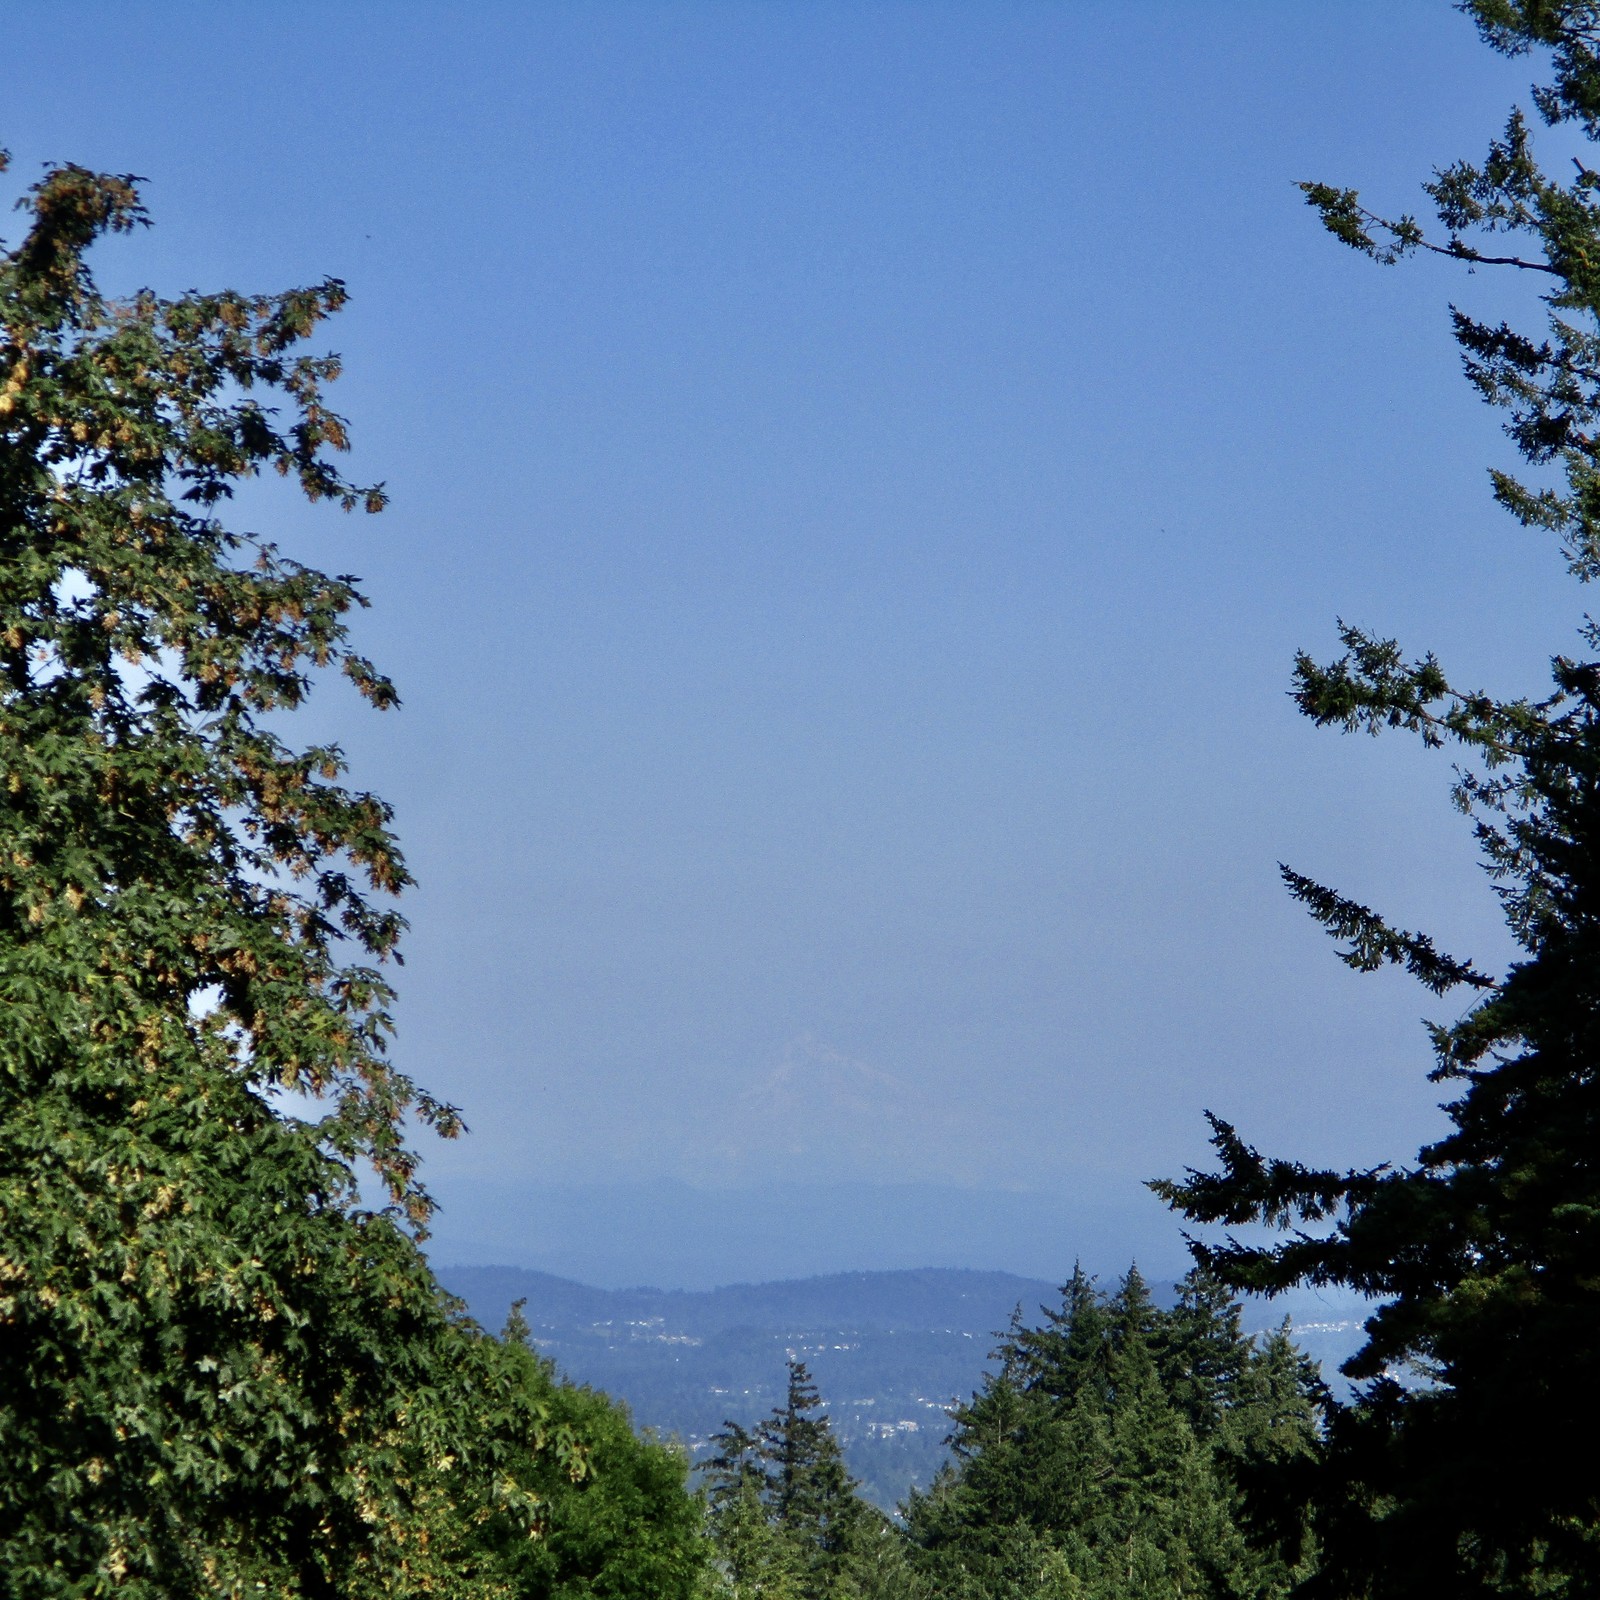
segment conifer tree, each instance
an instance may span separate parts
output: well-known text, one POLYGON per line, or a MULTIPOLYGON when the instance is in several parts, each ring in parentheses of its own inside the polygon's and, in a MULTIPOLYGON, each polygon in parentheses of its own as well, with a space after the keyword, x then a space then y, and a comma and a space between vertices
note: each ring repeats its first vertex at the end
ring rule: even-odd
MULTIPOLYGON (((1302 1529, 1291 1521, 1286 1541, 1276 1524, 1249 1525, 1241 1518, 1235 1460, 1254 1462, 1254 1441, 1266 1425, 1242 1420, 1265 1387, 1284 1410, 1286 1432, 1294 1425, 1275 1386, 1282 1360, 1257 1352, 1239 1327, 1238 1306, 1201 1273, 1190 1276, 1173 1311, 1157 1308, 1136 1269, 1108 1299, 1080 1269, 1062 1290, 1062 1304, 1031 1329, 1014 1317, 981 1391, 954 1411, 953 1468, 905 1508, 914 1594, 920 1597, 972 1596, 973 1600, 1061 1594, 1108 1600, 1162 1596, 1273 1596, 1286 1592, 1302 1529)), ((1316 1434, 1308 1397, 1300 1443, 1309 1450, 1316 1434)), ((1311 1381, 1303 1362, 1286 1370, 1301 1383, 1311 1381)))
POLYGON ((1110 1320, 1104 1302, 1091 1277, 1076 1262, 1072 1276, 1063 1287, 1061 1308, 1044 1308, 1044 1323, 1036 1329, 1023 1326, 1019 1315, 1014 1317, 1011 1334, 1005 1348, 1013 1349, 1031 1388, 1058 1398, 1070 1397, 1087 1385, 1103 1390, 1108 1378, 1110 1320))
POLYGON ((1231 1593, 1247 1561, 1244 1543, 1232 1521, 1229 1491, 1161 1376, 1155 1353, 1166 1318, 1157 1316, 1141 1277, 1132 1269, 1114 1303, 1112 1323, 1103 1512, 1093 1543, 1095 1585, 1103 1592, 1184 1595, 1204 1591, 1231 1593))
POLYGON ((1237 1408, 1245 1375, 1255 1365, 1252 1347, 1242 1332, 1240 1307, 1234 1293, 1212 1273, 1202 1269, 1189 1273, 1180 1285, 1177 1303, 1164 1320, 1157 1355, 1168 1391, 1198 1437, 1209 1438, 1237 1408))
POLYGON ((899 1548, 885 1517, 860 1497, 804 1362, 790 1358, 785 1398, 753 1432, 730 1420, 712 1439, 715 1453, 705 1465, 709 1525, 733 1600, 863 1600, 895 1594, 900 1575, 899 1548))
POLYGON ((805 1576, 802 1591, 807 1600, 843 1600, 858 1537, 865 1529, 867 1509, 856 1493, 858 1486, 845 1467, 842 1452, 804 1361, 791 1357, 785 1399, 757 1430, 762 1453, 768 1466, 774 1524, 797 1555, 805 1576))
MULTIPOLYGON (((1332 1413, 1326 1458, 1313 1475, 1323 1565, 1315 1592, 1341 1596, 1583 1594, 1600 1592, 1600 1477, 1591 1464, 1600 1411, 1600 1167, 1600 626, 1583 618, 1542 699, 1500 698, 1457 682, 1431 654, 1409 657, 1397 642, 1342 625, 1343 653, 1329 665, 1298 657, 1295 697, 1317 725, 1374 732, 1395 728, 1458 753, 1454 800, 1471 822, 1519 953, 1502 975, 1485 972, 1354 900, 1286 868, 1288 890, 1342 943, 1342 958, 1359 971, 1399 965, 1435 994, 1465 993, 1468 1005, 1430 1027, 1434 1080, 1450 1087, 1450 1132, 1408 1161, 1368 1170, 1321 1170, 1259 1154, 1227 1121, 1212 1120, 1219 1170, 1157 1187, 1196 1224, 1285 1228, 1282 1243, 1225 1241, 1200 1247, 1200 1256, 1232 1287, 1274 1291, 1297 1283, 1346 1284, 1381 1302, 1346 1373, 1362 1385, 1355 1403, 1332 1413)), ((1534 122, 1517 110, 1482 160, 1452 163, 1424 185, 1436 221, 1376 215, 1354 190, 1308 182, 1305 195, 1337 239, 1386 264, 1425 250, 1472 268, 1511 273, 1538 284, 1547 314, 1542 330, 1450 311, 1468 381, 1506 416, 1506 431, 1532 473, 1490 472, 1493 497, 1525 527, 1555 537, 1575 578, 1600 575, 1600 175, 1580 156, 1565 178, 1536 159, 1534 122)), ((1553 70, 1531 99, 1560 149, 1600 139, 1600 7, 1591 0, 1465 0, 1487 44, 1509 56, 1540 52, 1553 70)))
POLYGON ((286 721, 322 670, 338 671, 376 707, 394 703, 393 686, 346 644, 344 616, 361 600, 351 580, 308 569, 220 519, 236 484, 268 471, 316 499, 377 510, 383 494, 348 483, 330 463, 346 432, 324 398, 338 361, 299 348, 345 298, 337 280, 279 295, 102 296, 87 266, 91 245, 145 223, 134 180, 53 168, 25 199, 26 235, 0 254, 0 1167, 0 1574, 16 1600, 112 1593, 135 1599, 414 1594, 445 1580, 470 1595, 480 1579, 450 1529, 532 1507, 504 1458, 542 1426, 508 1381, 497 1347, 453 1315, 416 1247, 428 1211, 401 1128, 408 1113, 452 1133, 456 1114, 418 1091, 386 1059, 389 990, 382 972, 403 927, 387 897, 408 882, 381 800, 343 785, 338 749, 285 743, 286 721), (388 1192, 385 1210, 360 1204, 363 1168, 388 1192))
POLYGON ((1004 1341, 994 1354, 999 1369, 985 1374, 980 1389, 966 1402, 953 1407, 950 1446, 955 1467, 942 1471, 924 1495, 913 1491, 908 1503, 907 1522, 922 1555, 921 1568, 948 1567, 946 1552, 965 1571, 994 1557, 1006 1540, 1005 1530, 1031 1524, 1041 1472, 1037 1456, 1034 1425, 1039 1409, 1036 1393, 1028 1389, 1018 1348, 1023 1331, 1020 1307, 1004 1341))
POLYGON ((731 1420, 711 1439, 714 1453, 705 1464, 703 1480, 706 1494, 708 1530, 716 1552, 724 1587, 732 1600, 800 1600, 803 1573, 795 1546, 777 1527, 773 1514, 769 1470, 758 1435, 731 1420))

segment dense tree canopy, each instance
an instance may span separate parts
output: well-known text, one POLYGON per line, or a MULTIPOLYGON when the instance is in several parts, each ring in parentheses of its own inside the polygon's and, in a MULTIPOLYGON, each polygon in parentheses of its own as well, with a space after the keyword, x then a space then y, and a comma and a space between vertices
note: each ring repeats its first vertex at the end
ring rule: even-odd
MULTIPOLYGON (((1269 1290, 1300 1282, 1348 1284, 1382 1301, 1347 1372, 1363 1384, 1355 1403, 1334 1413, 1326 1461, 1313 1476, 1325 1564, 1315 1591, 1332 1595, 1592 1594, 1600 1590, 1600 1480, 1591 1463, 1600 1422, 1600 1084, 1600 626, 1585 618, 1572 653, 1554 657, 1550 692, 1539 700, 1503 699, 1459 684, 1431 654, 1409 658, 1396 642, 1343 627, 1343 654, 1329 666, 1299 657, 1295 694, 1314 722, 1352 730, 1400 729, 1460 753, 1454 797, 1472 824, 1519 953, 1503 976, 1484 972, 1353 900, 1286 868, 1288 887, 1344 945, 1343 959, 1361 971, 1399 964, 1436 994, 1465 991, 1467 1008, 1431 1027, 1435 1081, 1451 1086, 1450 1131, 1407 1164, 1362 1171, 1321 1171, 1259 1155, 1228 1122, 1213 1123, 1220 1170, 1159 1187, 1196 1223, 1287 1228, 1280 1242, 1226 1241, 1200 1254, 1231 1285, 1269 1290)), ((1535 123, 1517 111, 1482 160, 1452 163, 1425 185, 1437 225, 1373 214, 1354 190, 1307 183, 1307 196, 1337 238, 1386 264, 1426 250, 1471 266, 1529 275, 1542 289, 1547 325, 1537 332, 1451 310, 1467 377, 1487 402, 1507 412, 1506 430, 1530 471, 1491 473, 1494 497, 1524 526, 1555 537, 1579 581, 1600 570, 1600 176, 1580 157, 1562 177, 1535 160, 1535 123)), ((1532 93, 1536 116, 1563 138, 1600 139, 1600 8, 1590 0, 1468 0, 1465 9, 1491 47, 1511 55, 1546 52, 1553 75, 1532 93)))
POLYGON ((146 221, 133 179, 51 169, 25 200, 26 235, 0 257, 0 1009, 0 1567, 10 1596, 405 1595, 449 1579, 459 1593, 495 1582, 464 1551, 464 1529, 500 1517, 528 1528, 534 1509, 512 1457, 543 1429, 542 1415, 507 1374, 500 1349, 454 1315, 416 1249, 427 1210, 401 1126, 408 1113, 451 1133, 456 1115, 416 1090, 386 1059, 389 989, 381 971, 403 927, 388 898, 408 881, 381 800, 343 785, 337 748, 286 744, 283 729, 320 671, 337 669, 375 706, 394 702, 392 685, 345 643, 354 583, 303 566, 220 519, 236 484, 268 470, 314 499, 377 510, 383 494, 347 483, 329 461, 346 432, 323 398, 338 361, 300 348, 345 296, 336 280, 281 295, 102 296, 87 264, 92 245, 146 221), (357 1195, 365 1170, 389 1201, 373 1211, 357 1195))
POLYGON ((1061 1306, 1036 1327, 1015 1319, 982 1390, 955 1412, 954 1468, 907 1508, 911 1577, 902 1592, 931 1600, 1130 1600, 1134 1597, 1279 1596, 1308 1567, 1303 1524, 1262 1528, 1245 1520, 1240 1475, 1308 1457, 1316 1448, 1320 1382, 1281 1331, 1259 1345, 1240 1331, 1238 1307, 1206 1273, 1191 1274, 1172 1310, 1157 1308, 1135 1270, 1109 1299, 1080 1271, 1065 1285, 1061 1306))
POLYGON ((479 1544, 508 1585, 511 1600, 695 1600, 709 1584, 709 1552, 702 1501, 688 1490, 688 1455, 672 1444, 636 1434, 626 1408, 599 1391, 560 1378, 551 1362, 532 1349, 519 1303, 503 1335, 504 1358, 526 1403, 568 1432, 580 1455, 565 1459, 531 1439, 514 1453, 516 1479, 538 1495, 537 1538, 531 1539, 508 1518, 487 1523, 479 1544))

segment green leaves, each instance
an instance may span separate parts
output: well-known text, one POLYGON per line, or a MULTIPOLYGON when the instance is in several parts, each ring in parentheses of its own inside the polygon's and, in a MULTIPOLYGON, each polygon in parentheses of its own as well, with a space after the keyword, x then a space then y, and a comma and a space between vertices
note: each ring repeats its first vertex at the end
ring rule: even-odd
POLYGON ((434 1283, 417 1246, 429 1209, 404 1132, 410 1115, 451 1134, 459 1115, 421 1092, 389 1060, 389 963, 405 925, 392 900, 410 881, 382 800, 346 785, 337 747, 288 743, 285 717, 335 668, 377 707, 395 704, 393 685, 347 645, 346 616, 363 602, 353 579, 304 567, 217 517, 239 481, 270 471, 313 499, 378 510, 383 492, 347 482, 331 462, 347 435, 323 396, 339 362, 298 348, 346 299, 337 280, 275 296, 101 297, 84 257, 95 238, 146 223, 135 181, 63 166, 30 192, 26 238, 0 260, 0 1008, 0 1570, 18 1600, 105 1594, 162 1600, 188 1596, 498 1594, 507 1579, 468 1537, 486 1519, 526 1540, 538 1508, 526 1477, 545 1437, 545 1413, 501 1348, 467 1323, 434 1283), (369 1173, 390 1202, 377 1213, 359 1201, 369 1173))
MULTIPOLYGON (((292 352, 346 297, 337 280, 276 296, 196 295, 171 303, 146 294, 118 306, 102 302, 80 262, 68 272, 51 264, 109 227, 130 228, 144 216, 128 183, 63 167, 33 191, 30 235, 0 269, 6 317, 1 365, 11 403, 0 423, 0 673, 11 689, 0 701, 0 734, 34 757, 10 766, 11 903, 36 925, 94 885, 64 879, 73 859, 93 848, 103 930, 113 941, 125 898, 159 882, 169 910, 160 925, 169 1000, 212 992, 235 1038, 234 1067, 259 1083, 330 1097, 340 1123, 329 1148, 374 1162, 398 1202, 411 1205, 409 1168, 392 1133, 415 1093, 382 1057, 388 987, 366 968, 341 975, 336 950, 346 940, 380 961, 392 952, 404 922, 371 900, 409 882, 381 800, 343 787, 337 750, 292 750, 256 718, 300 705, 317 673, 334 664, 376 705, 394 704, 393 685, 345 647, 345 614, 362 600, 353 584, 285 560, 269 543, 234 535, 208 513, 238 480, 268 468, 297 480, 306 495, 376 509, 382 493, 345 483, 326 454, 346 446, 344 426, 322 401, 336 361, 292 352), (285 423, 253 395, 274 388, 289 404, 285 423)), ((113 948, 104 964, 128 971, 127 951, 113 948)))
POLYGON ((1424 244, 1423 232, 1409 215, 1391 224, 1362 207, 1357 190, 1307 182, 1299 185, 1306 198, 1306 202, 1319 212, 1324 225, 1336 238, 1385 265, 1392 264, 1424 244))
POLYGON ((1538 47, 1549 51, 1553 82, 1533 87, 1533 100, 1544 120, 1553 125, 1567 121, 1576 122, 1588 138, 1600 138, 1600 37, 1595 26, 1595 9, 1590 0, 1468 0, 1460 7, 1474 19, 1484 40, 1503 55, 1521 56, 1538 47))

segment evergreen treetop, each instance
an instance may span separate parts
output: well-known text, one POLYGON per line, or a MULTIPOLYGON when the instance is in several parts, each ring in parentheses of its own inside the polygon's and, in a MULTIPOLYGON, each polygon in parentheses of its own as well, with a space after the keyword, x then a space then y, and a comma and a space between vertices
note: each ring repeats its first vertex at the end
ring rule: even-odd
POLYGON ((1285 1342, 1258 1347, 1239 1330, 1239 1307, 1202 1271, 1189 1275, 1172 1310, 1156 1306, 1136 1269, 1108 1297, 1079 1269, 1062 1289, 1062 1303, 1031 1328, 1014 1318, 981 1390, 953 1413, 954 1468, 905 1507, 912 1585, 906 1592, 930 1599, 1056 1595, 1112 1600, 1162 1596, 1282 1596, 1304 1564, 1303 1528, 1292 1515, 1258 1525, 1247 1520, 1237 1483, 1271 1451, 1277 1463, 1306 1456, 1317 1448, 1315 1372, 1285 1342))
POLYGON ((804 1361, 790 1357, 784 1401, 752 1432, 731 1421, 712 1439, 715 1452, 705 1467, 710 1524, 734 1600, 861 1600, 885 1574, 884 1518, 860 1498, 804 1361))

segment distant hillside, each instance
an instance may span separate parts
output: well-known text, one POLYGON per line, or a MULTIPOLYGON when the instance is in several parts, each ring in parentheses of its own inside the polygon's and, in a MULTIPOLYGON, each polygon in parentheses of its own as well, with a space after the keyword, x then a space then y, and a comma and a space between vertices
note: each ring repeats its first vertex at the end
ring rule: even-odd
POLYGON ((498 1328, 512 1300, 524 1297, 533 1337, 567 1374, 627 1401, 638 1423, 681 1436, 696 1454, 727 1418, 751 1424, 781 1401, 789 1355, 805 1359, 829 1407, 852 1469, 881 1504, 892 1505, 914 1484, 927 1484, 943 1457, 949 1404, 975 1387, 997 1331, 1020 1302, 1028 1315, 1057 1296, 1049 1283, 1008 1274, 944 1270, 846 1274, 701 1291, 599 1290, 540 1273, 510 1268, 440 1268, 441 1278, 487 1327, 498 1328))
POLYGON ((926 1330, 946 1327, 969 1331, 992 1331, 1018 1303, 1059 1299, 1058 1288, 1046 1281, 1007 1273, 945 1269, 843 1273, 785 1281, 728 1285, 708 1290, 598 1289, 545 1273, 512 1267, 443 1267, 440 1277, 479 1314, 480 1306, 501 1315, 514 1299, 526 1297, 529 1323, 542 1320, 554 1329, 614 1322, 645 1324, 667 1323, 677 1332, 705 1335, 743 1327, 769 1327, 776 1324, 839 1327, 854 1325, 884 1331, 926 1330))
MULTIPOLYGON (((513 1300, 522 1299, 534 1339, 569 1376, 627 1401, 638 1424, 681 1436, 696 1454, 727 1418, 751 1424, 780 1401, 790 1354, 805 1359, 830 1410, 851 1467, 879 1505, 893 1506, 913 1484, 926 1485, 944 1457, 948 1405, 977 1388, 996 1335, 1019 1305, 1026 1320, 1037 1321, 1040 1306, 1059 1304, 1059 1289, 1047 1281, 1005 1273, 946 1269, 852 1273, 696 1291, 599 1289, 519 1267, 445 1267, 438 1274, 484 1326, 498 1331, 513 1300)), ((1303 1297, 1303 1303, 1252 1308, 1246 1326, 1265 1327, 1292 1310, 1303 1346, 1330 1368, 1353 1349, 1359 1337, 1360 1306, 1303 1297)), ((1154 1285, 1158 1299, 1170 1298, 1172 1285, 1154 1285)))

